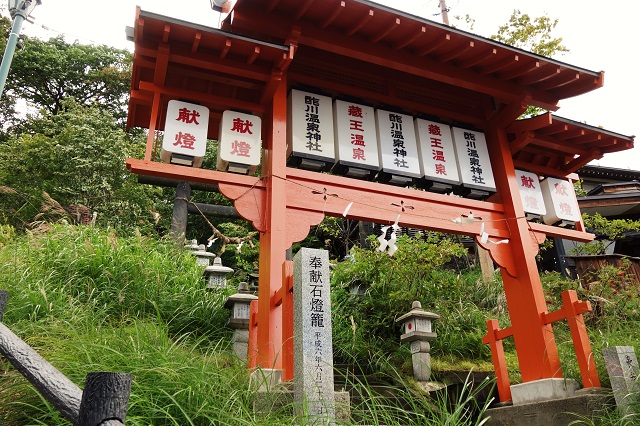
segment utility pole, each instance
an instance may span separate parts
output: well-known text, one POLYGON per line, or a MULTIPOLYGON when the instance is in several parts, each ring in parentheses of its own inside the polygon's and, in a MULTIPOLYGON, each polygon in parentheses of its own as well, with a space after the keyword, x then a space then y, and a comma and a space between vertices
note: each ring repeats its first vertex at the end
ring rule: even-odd
POLYGON ((439 0, 439 7, 441 12, 443 23, 448 26, 449 26, 448 12, 448 9, 446 5, 446 0, 439 0))
POLYGON ((21 1, 18 5, 18 0, 9 0, 9 10, 13 20, 12 26, 9 38, 7 42, 0 66, 0 96, 2 95, 13 57, 23 22, 27 19, 30 14, 37 5, 41 4, 41 0, 27 0, 21 1))

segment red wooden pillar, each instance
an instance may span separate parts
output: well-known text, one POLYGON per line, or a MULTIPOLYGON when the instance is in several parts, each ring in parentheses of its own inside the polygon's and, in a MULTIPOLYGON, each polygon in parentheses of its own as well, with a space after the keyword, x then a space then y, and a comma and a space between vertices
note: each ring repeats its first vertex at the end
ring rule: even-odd
POLYGON ((525 218, 515 174, 514 166, 505 130, 491 125, 485 129, 489 141, 488 145, 497 187, 504 206, 505 216, 510 231, 509 248, 516 267, 515 277, 508 274, 505 268, 501 267, 504 289, 511 321, 511 327, 518 357, 523 382, 555 377, 563 377, 551 325, 543 323, 542 315, 547 312, 545 298, 535 260, 537 248, 531 238, 527 222, 525 218))
POLYGON ((510 385, 503 346, 502 339, 511 335, 510 327, 501 331, 497 320, 492 319, 487 321, 487 326, 488 332, 483 338, 483 343, 491 345, 492 359, 496 376, 496 383, 500 401, 504 402, 512 400, 510 385))
POLYGON ((271 109, 264 120, 270 123, 270 131, 266 136, 263 152, 262 171, 266 185, 266 204, 262 210, 265 217, 266 230, 260 237, 258 308, 258 366, 271 369, 282 369, 282 306, 273 306, 271 297, 282 287, 283 281, 282 266, 286 259, 287 242, 286 221, 286 189, 285 185, 286 169, 286 134, 287 102, 286 81, 283 75, 274 94, 271 109))
POLYGON ((283 368, 282 381, 292 380, 294 377, 294 323, 293 297, 293 261, 287 260, 283 265, 283 274, 284 278, 282 291, 283 337, 283 348, 282 352, 283 364, 283 368))
POLYGON ((248 367, 250 370, 254 369, 257 365, 258 361, 257 356, 257 324, 258 300, 254 300, 250 302, 249 324, 248 353, 247 355, 248 359, 248 367))

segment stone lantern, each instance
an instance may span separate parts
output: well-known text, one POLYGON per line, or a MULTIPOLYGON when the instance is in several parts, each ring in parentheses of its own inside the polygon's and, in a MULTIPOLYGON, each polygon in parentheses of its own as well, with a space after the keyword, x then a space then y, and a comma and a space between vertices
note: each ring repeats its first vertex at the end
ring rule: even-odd
POLYGON ((195 240, 191 240, 185 243, 184 248, 194 252, 199 250, 199 246, 197 242, 197 240, 193 239, 195 240))
POLYGON ((254 294, 256 294, 258 290, 259 278, 259 269, 258 267, 254 267, 253 271, 249 274, 249 280, 248 284, 249 286, 249 290, 254 294))
POLYGON ((250 310, 250 302, 259 298, 253 294, 252 295, 246 282, 241 282, 238 288, 238 292, 228 297, 224 304, 224 307, 231 310, 231 316, 228 322, 228 326, 234 329, 234 333, 232 341, 234 350, 239 358, 246 360, 247 358, 248 350, 250 310))
MULTIPOLYGON (((215 254, 206 251, 206 248, 204 244, 200 244, 197 251, 192 252, 196 257, 196 263, 202 266, 209 267, 211 259, 215 257, 215 254)), ((214 263, 216 262, 214 258, 214 263)))
POLYGON ((196 255, 196 260, 197 264, 205 267, 210 265, 211 259, 215 257, 215 254, 206 251, 206 248, 204 244, 198 245, 196 240, 192 240, 186 244, 185 244, 184 248, 189 250, 195 257, 196 255))
POLYGON ((234 271, 233 269, 222 265, 221 257, 215 257, 213 264, 214 265, 208 266, 205 269, 204 274, 207 279, 206 290, 212 290, 218 288, 222 288, 226 287, 226 275, 229 273, 234 271))
POLYGON ((429 341, 436 338, 437 334, 432 331, 432 321, 438 319, 439 315, 425 311, 422 307, 420 301, 414 301, 410 312, 398 318, 396 321, 401 323, 403 327, 403 333, 400 338, 402 342, 410 342, 411 347, 413 370, 415 379, 419 381, 429 381, 431 372, 430 363, 430 346, 429 341))

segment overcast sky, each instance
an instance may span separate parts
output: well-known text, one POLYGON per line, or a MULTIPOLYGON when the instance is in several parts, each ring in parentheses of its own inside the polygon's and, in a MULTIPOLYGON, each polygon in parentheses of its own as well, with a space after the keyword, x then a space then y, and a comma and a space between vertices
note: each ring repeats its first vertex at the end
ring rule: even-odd
MULTIPOLYGON (((583 96, 562 101, 557 115, 626 135, 640 135, 640 124, 638 102, 640 98, 640 85, 636 76, 640 62, 637 56, 640 33, 636 22, 640 13, 640 2, 633 0, 615 2, 588 0, 447 0, 450 20, 457 15, 470 15, 475 21, 473 32, 486 37, 496 33, 499 26, 506 23, 515 8, 534 17, 545 15, 560 20, 552 35, 563 38, 564 45, 570 49, 570 53, 554 58, 573 65, 595 71, 605 71, 605 86, 583 96)), ((69 41, 78 40, 84 43, 101 43, 132 50, 132 43, 126 41, 124 29, 134 23, 136 4, 145 10, 205 25, 217 27, 220 19, 219 14, 211 10, 209 0, 111 0, 107 1, 85 0, 44 0, 34 11, 35 24, 26 23, 23 30, 26 34, 50 37, 65 33, 69 41)), ((379 3, 440 22, 438 0, 378 0, 379 3)), ((636 142, 636 149, 616 154, 609 154, 592 164, 640 170, 640 142, 636 142)))

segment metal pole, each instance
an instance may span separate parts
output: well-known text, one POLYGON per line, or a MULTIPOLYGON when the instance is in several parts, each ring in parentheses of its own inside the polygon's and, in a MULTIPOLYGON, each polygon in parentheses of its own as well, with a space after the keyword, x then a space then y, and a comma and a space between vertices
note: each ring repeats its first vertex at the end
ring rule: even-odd
POLYGON ((26 17, 26 13, 18 8, 14 13, 13 23, 11 31, 5 50, 0 67, 0 97, 2 96, 5 84, 9 71, 15 50, 22 25, 26 17))

